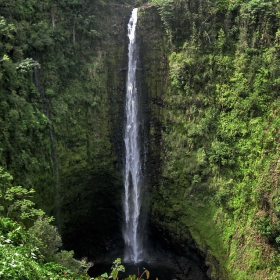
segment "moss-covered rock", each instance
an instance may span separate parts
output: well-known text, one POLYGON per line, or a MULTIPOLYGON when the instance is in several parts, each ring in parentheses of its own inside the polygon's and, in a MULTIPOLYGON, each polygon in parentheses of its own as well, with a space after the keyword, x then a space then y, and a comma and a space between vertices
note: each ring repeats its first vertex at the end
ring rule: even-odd
MULTIPOLYGON (((277 112, 278 96, 277 76, 279 72, 277 49, 278 44, 277 3, 266 3, 267 7, 275 6, 276 10, 257 8, 252 1, 248 3, 211 3, 207 1, 153 1, 158 4, 157 8, 166 31, 159 44, 165 53, 156 52, 158 65, 168 56, 163 67, 164 71, 154 68, 150 76, 144 78, 153 98, 157 97, 157 103, 150 102, 152 120, 156 119, 156 130, 151 126, 151 136, 155 130, 160 142, 151 142, 151 163, 157 160, 158 168, 153 170, 151 185, 151 221, 165 231, 181 244, 195 244, 206 258, 206 262, 209 267, 209 274, 214 279, 278 279, 278 218, 277 209, 278 168, 276 163, 279 157, 278 142, 277 112), (159 78, 159 85, 164 85, 159 95, 153 83, 159 78)), ((154 7, 147 5, 140 14, 142 18, 139 25, 145 27, 140 36, 149 38, 146 45, 153 49, 158 39, 152 40, 151 34, 163 34, 161 27, 153 27, 155 22, 154 7)), ((147 61, 153 61, 153 51, 146 51, 147 61)))

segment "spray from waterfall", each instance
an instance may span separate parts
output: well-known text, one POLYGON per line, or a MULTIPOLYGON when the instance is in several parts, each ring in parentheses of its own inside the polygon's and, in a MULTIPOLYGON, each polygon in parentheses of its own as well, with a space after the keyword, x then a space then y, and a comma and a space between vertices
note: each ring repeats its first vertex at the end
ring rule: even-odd
POLYGON ((125 245, 124 260, 127 262, 137 263, 143 260, 145 254, 143 244, 143 230, 141 226, 141 215, 143 179, 141 157, 140 124, 139 99, 137 89, 137 81, 136 77, 138 58, 138 49, 136 37, 137 13, 137 7, 132 12, 128 25, 128 35, 129 39, 128 54, 128 69, 126 85, 126 104, 125 111, 126 115, 125 134, 124 136, 125 148, 124 193, 123 205, 125 217, 124 218, 123 234, 125 245))

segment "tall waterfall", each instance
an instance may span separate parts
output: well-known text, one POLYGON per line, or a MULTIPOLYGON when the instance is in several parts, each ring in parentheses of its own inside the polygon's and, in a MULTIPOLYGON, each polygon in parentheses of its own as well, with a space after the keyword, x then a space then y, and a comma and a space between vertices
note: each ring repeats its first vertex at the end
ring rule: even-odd
POLYGON ((132 12, 128 25, 128 35, 129 39, 128 54, 128 69, 126 85, 126 108, 125 106, 126 119, 124 140, 125 144, 125 150, 124 191, 124 195, 123 204, 125 216, 123 231, 123 235, 125 244, 124 260, 127 262, 132 262, 136 263, 142 260, 144 256, 143 239, 142 241, 143 230, 140 225, 141 223, 140 217, 141 213, 142 187, 143 183, 142 176, 141 150, 140 135, 140 122, 141 124, 139 109, 139 98, 137 95, 137 89, 136 74, 138 54, 136 38, 137 8, 134 8, 132 12))

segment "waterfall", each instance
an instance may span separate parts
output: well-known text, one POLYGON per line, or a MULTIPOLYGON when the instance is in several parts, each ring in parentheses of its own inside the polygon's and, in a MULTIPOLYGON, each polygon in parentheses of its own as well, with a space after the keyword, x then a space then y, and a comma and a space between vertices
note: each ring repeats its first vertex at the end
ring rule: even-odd
POLYGON ((143 260, 144 256, 143 239, 142 240, 143 230, 140 219, 141 213, 141 208, 143 177, 142 171, 140 133, 140 126, 141 122, 139 110, 139 98, 137 94, 137 88, 136 75, 138 54, 136 38, 137 8, 134 8, 132 12, 128 25, 128 35, 129 39, 128 54, 128 69, 126 85, 126 107, 125 105, 126 120, 124 137, 125 147, 124 193, 123 204, 125 218, 124 219, 123 234, 125 245, 124 260, 127 262, 137 263, 143 260))

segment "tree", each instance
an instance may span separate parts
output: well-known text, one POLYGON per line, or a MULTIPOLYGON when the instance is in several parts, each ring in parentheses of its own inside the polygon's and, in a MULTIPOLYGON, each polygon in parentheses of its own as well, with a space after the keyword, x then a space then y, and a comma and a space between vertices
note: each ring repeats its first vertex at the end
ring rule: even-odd
POLYGON ((12 218, 18 220, 23 220, 32 218, 43 215, 44 211, 40 209, 35 209, 35 203, 30 200, 30 199, 35 191, 32 189, 28 190, 20 186, 13 186, 12 184, 13 176, 7 172, 0 166, 0 197, 1 201, 0 206, 0 211, 1 215, 12 218))

